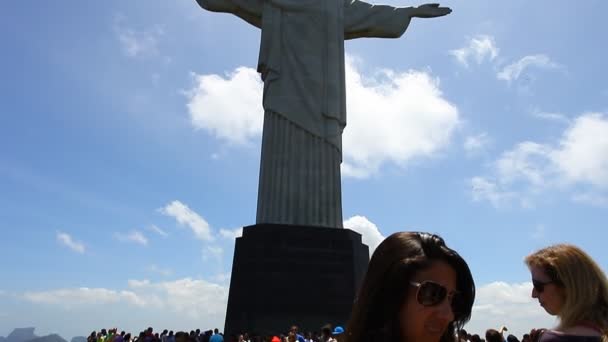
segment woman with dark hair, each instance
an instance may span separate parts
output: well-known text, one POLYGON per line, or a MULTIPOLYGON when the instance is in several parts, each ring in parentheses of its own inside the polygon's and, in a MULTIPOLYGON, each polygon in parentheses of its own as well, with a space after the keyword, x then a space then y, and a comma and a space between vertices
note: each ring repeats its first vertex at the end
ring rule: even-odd
POLYGON ((371 259, 352 312, 346 331, 345 342, 452 342, 457 341, 456 333, 470 318, 475 295, 475 285, 468 265, 458 253, 447 247, 443 239, 437 235, 419 232, 397 232, 385 239, 376 249, 371 259))
POLYGON ((586 253, 576 246, 567 244, 556 244, 542 249, 526 257, 525 261, 531 272, 533 287, 531 296, 537 299, 546 312, 559 318, 559 325, 554 329, 535 331, 531 333, 533 342, 540 335, 539 341, 544 342, 578 341, 583 342, 608 342, 608 279, 596 262, 586 253))

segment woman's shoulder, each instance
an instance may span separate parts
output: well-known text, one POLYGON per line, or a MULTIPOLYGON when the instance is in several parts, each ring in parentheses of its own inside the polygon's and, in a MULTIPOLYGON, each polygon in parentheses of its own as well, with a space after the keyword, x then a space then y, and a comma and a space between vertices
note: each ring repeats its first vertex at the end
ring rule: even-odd
POLYGON ((601 342, 601 336, 595 336, 587 334, 584 334, 584 332, 577 331, 572 329, 568 329, 567 331, 548 330, 543 333, 540 339, 540 342, 601 342))

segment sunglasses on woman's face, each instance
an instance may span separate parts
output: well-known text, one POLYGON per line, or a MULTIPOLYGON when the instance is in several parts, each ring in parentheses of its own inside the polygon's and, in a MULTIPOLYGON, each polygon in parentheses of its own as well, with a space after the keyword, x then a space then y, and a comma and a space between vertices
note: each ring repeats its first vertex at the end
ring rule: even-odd
POLYGON ((445 286, 432 281, 424 281, 420 283, 411 281, 410 285, 417 287, 416 299, 418 303, 426 307, 430 307, 439 305, 447 298, 451 305, 453 313, 457 313, 461 307, 461 298, 457 292, 450 293, 445 286))
POLYGON ((532 279, 533 286, 535 290, 539 293, 542 293, 544 290, 546 285, 553 283, 553 281, 548 281, 544 282, 534 279, 532 279))

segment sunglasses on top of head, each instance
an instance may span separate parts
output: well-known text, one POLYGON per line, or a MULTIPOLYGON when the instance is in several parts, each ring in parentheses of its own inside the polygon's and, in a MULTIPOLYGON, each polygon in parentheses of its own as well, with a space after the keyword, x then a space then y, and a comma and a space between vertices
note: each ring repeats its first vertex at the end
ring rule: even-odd
POLYGON ((418 303, 426 307, 436 306, 440 304, 447 298, 450 303, 453 313, 457 313, 462 306, 462 299, 458 292, 452 292, 450 293, 446 287, 433 281, 424 281, 420 283, 411 281, 410 285, 417 287, 416 299, 418 303))

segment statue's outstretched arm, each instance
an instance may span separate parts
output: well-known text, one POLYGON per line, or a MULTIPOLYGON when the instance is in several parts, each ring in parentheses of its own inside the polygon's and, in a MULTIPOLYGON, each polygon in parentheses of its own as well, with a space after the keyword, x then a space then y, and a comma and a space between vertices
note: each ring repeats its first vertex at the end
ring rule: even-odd
POLYGON ((284 10, 291 11, 295 11, 306 10, 311 8, 311 6, 319 6, 320 0, 268 0, 271 4, 284 10))
POLYGON ((204 9, 215 12, 231 13, 239 17, 252 25, 260 28, 261 24, 263 0, 196 0, 197 3, 204 9))
POLYGON ((440 7, 440 4, 436 3, 431 3, 429 4, 425 4, 414 8, 412 16, 420 18, 433 18, 448 15, 453 11, 448 7, 440 7))
POLYGON ((374 5, 358 0, 345 0, 344 23, 345 21, 345 38, 349 39, 365 37, 392 38, 398 38, 406 31, 412 18, 430 18, 442 16, 451 13, 451 9, 444 7, 440 7, 439 4, 427 4, 416 7, 396 7, 384 5, 374 5))

